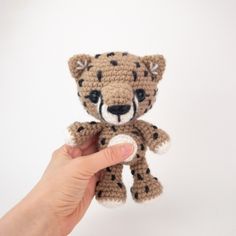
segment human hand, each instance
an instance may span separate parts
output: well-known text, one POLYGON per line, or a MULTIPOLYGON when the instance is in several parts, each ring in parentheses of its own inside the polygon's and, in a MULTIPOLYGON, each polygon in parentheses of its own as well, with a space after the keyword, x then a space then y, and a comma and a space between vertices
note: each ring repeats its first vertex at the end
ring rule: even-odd
POLYGON ((6 235, 66 235, 70 233, 74 227, 81 219, 86 211, 94 196, 95 186, 98 179, 97 172, 107 167, 122 162, 133 153, 133 146, 129 144, 123 144, 112 146, 97 152, 96 145, 97 139, 93 138, 80 147, 72 147, 65 145, 58 149, 53 153, 52 158, 46 170, 38 184, 34 188, 20 203, 3 218, 0 224, 0 236, 2 231, 6 235), (14 227, 9 228, 9 225, 14 222, 14 227), (22 213, 24 216, 22 219, 22 213))

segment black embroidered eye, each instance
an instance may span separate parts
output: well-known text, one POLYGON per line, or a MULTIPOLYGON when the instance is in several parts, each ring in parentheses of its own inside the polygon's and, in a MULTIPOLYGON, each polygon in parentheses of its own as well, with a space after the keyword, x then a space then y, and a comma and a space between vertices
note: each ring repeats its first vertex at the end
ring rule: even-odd
POLYGON ((89 98, 92 103, 97 103, 99 99, 100 95, 100 91, 96 90, 92 90, 88 96, 85 97, 88 98, 89 98))
POLYGON ((136 95, 139 102, 142 102, 145 98, 146 97, 145 90, 143 89, 137 89, 135 92, 136 95))

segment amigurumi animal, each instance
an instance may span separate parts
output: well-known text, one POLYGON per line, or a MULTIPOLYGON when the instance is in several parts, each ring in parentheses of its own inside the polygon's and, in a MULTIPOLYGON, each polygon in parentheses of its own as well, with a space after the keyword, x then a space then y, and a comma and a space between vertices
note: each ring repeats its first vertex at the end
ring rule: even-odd
POLYGON ((96 199, 102 204, 106 206, 116 206, 124 203, 126 199, 126 189, 122 181, 122 173, 123 165, 129 165, 134 179, 133 185, 131 189, 132 198, 137 202, 143 202, 154 198, 161 194, 162 190, 161 184, 157 178, 152 176, 145 157, 147 146, 152 152, 162 153, 167 147, 170 140, 169 136, 166 132, 147 122, 136 119, 151 109, 156 99, 157 91, 157 84, 162 78, 165 67, 165 58, 161 55, 156 55, 140 57, 124 52, 111 52, 92 56, 83 54, 73 56, 69 61, 69 68, 78 85, 78 95, 84 107, 88 113, 102 122, 97 122, 93 121, 84 123, 76 122, 69 126, 68 129, 72 141, 71 145, 79 145, 86 141, 91 136, 98 135, 98 148, 102 149, 108 146, 120 143, 128 142, 134 144, 134 154, 124 162, 107 168, 103 170, 102 179, 97 183, 96 190, 96 199))

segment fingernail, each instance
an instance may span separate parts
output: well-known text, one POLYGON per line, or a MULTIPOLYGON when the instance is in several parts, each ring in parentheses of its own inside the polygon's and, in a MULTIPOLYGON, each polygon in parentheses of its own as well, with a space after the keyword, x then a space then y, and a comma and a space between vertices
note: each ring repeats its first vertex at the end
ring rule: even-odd
POLYGON ((134 147, 133 144, 125 143, 126 144, 122 144, 121 151, 124 158, 126 158, 130 156, 133 152, 134 151, 134 147))

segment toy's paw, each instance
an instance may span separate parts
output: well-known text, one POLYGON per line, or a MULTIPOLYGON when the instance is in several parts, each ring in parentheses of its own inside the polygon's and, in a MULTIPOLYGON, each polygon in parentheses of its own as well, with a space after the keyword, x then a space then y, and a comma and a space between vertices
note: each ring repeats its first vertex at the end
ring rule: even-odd
POLYGON ((107 181, 98 182, 96 188, 96 198, 99 203, 104 206, 110 208, 112 208, 120 206, 124 204, 126 200, 126 189, 124 185, 121 181, 117 182, 115 180, 111 181, 113 182, 107 181))
POLYGON ((68 127, 64 132, 64 136, 65 144, 66 144, 70 146, 75 147, 77 144, 75 139, 71 133, 68 129, 68 127))
POLYGON ((167 152, 170 148, 171 144, 170 140, 169 140, 167 141, 166 141, 160 144, 155 148, 155 152, 159 154, 163 154, 167 152))
POLYGON ((105 200, 101 200, 103 199, 99 200, 97 198, 98 203, 107 208, 115 208, 120 206, 126 203, 124 202, 126 201, 116 200, 107 200, 109 199, 105 200))
POLYGON ((160 195, 162 192, 163 187, 156 177, 152 177, 150 174, 150 178, 146 179, 144 180, 146 181, 135 181, 133 185, 130 190, 133 198, 135 202, 141 203, 152 200, 160 195))

